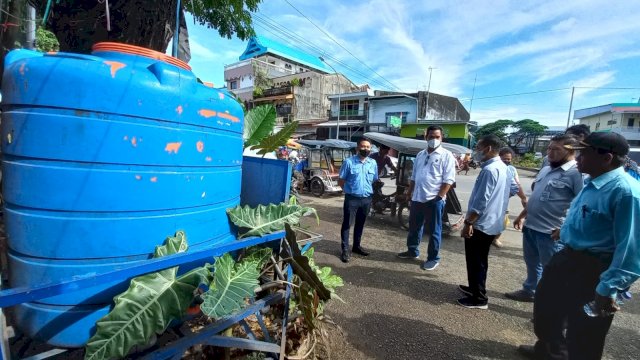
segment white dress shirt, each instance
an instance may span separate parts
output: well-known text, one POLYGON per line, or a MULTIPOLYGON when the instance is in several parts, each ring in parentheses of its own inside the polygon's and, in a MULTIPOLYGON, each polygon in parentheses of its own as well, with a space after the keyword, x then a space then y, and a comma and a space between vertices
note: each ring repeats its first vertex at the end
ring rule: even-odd
POLYGON ((411 178, 415 183, 412 200, 423 203, 431 200, 437 196, 443 183, 452 185, 455 181, 455 176, 456 160, 452 153, 440 146, 430 153, 425 149, 418 153, 414 161, 414 169, 411 178))

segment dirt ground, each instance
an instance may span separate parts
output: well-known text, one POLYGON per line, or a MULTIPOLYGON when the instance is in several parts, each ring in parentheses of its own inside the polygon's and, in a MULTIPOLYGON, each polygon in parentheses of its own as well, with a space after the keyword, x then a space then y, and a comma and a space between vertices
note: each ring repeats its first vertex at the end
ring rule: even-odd
MULTIPOLYGON (((456 234, 443 239, 440 266, 433 272, 422 271, 419 266, 426 255, 426 242, 420 244, 421 260, 410 261, 397 258, 396 253, 406 250, 406 234, 389 215, 369 218, 364 229, 363 246, 372 253, 369 257, 353 256, 350 263, 344 264, 339 260, 340 248, 339 233, 342 215, 342 196, 326 196, 322 198, 302 195, 303 204, 317 209, 320 219, 319 227, 310 217, 304 220, 309 229, 323 234, 323 240, 316 244, 316 263, 331 266, 345 281, 345 286, 337 291, 345 303, 333 299, 327 307, 326 314, 337 325, 329 327, 330 342, 328 354, 335 359, 521 359, 515 348, 520 344, 533 344, 532 304, 512 301, 505 298, 503 293, 519 289, 524 278, 525 268, 522 256, 521 233, 512 228, 503 233, 504 248, 491 248, 488 280, 489 310, 473 310, 460 307, 455 302, 460 296, 456 288, 458 284, 467 284, 463 240, 456 234)), ((635 298, 624 305, 622 311, 616 316, 607 340, 604 359, 637 359, 640 355, 640 296, 638 284, 631 288, 635 298)), ((464 210, 478 170, 458 177, 457 192, 464 210)), ((513 220, 521 209, 517 197, 510 202, 510 212, 513 220)), ((533 174, 521 173, 525 188, 529 187, 533 174)), ((385 186, 385 193, 394 191, 391 186, 385 186)))

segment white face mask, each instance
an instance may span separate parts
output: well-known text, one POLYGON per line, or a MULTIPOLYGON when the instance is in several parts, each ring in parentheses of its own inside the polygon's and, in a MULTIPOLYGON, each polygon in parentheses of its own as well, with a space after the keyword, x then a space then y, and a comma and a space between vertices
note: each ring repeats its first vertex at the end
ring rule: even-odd
POLYGON ((483 152, 478 151, 474 151, 472 155, 472 159, 477 163, 479 163, 483 161, 485 156, 483 152))
POLYGON ((431 139, 427 141, 428 143, 428 147, 432 149, 435 149, 440 146, 441 142, 439 139, 431 139))

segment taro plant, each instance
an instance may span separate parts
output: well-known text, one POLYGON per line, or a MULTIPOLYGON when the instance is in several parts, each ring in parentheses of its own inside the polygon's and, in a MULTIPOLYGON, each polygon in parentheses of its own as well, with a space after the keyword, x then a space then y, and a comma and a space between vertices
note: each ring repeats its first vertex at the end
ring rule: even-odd
POLYGON ((292 196, 287 204, 282 203, 280 204, 259 205, 255 208, 249 207, 248 205, 227 209, 227 213, 230 219, 239 229, 239 233, 240 237, 255 236, 261 236, 272 232, 285 230, 285 224, 297 225, 301 217, 312 214, 316 216, 316 220, 319 222, 316 210, 310 207, 305 207, 297 204, 296 198, 292 196))
POLYGON ((286 224, 286 235, 287 245, 282 250, 282 255, 283 260, 292 266, 294 274, 293 285, 294 283, 294 296, 290 305, 291 312, 297 315, 296 312, 301 314, 305 323, 310 330, 316 329, 316 322, 323 313, 325 303, 332 298, 336 298, 342 301, 335 292, 336 288, 344 285, 342 278, 334 274, 331 274, 332 269, 328 267, 321 268, 316 265, 314 259, 314 248, 309 248, 303 255, 298 247, 296 234, 289 224, 286 224))
MULTIPOLYGON (((132 279, 128 290, 114 298, 115 306, 108 314, 97 322, 95 335, 90 338, 85 348, 85 359, 107 359, 124 357, 133 347, 147 344, 155 334, 164 332, 171 322, 182 318, 185 314, 194 297, 194 293, 201 284, 208 284, 211 280, 211 272, 208 264, 177 277, 178 266, 132 279)), ((185 252, 188 248, 186 236, 183 231, 178 231, 175 236, 167 238, 164 245, 156 247, 154 254, 154 258, 185 252)))
POLYGON ((243 132, 244 148, 251 147, 259 150, 257 154, 263 155, 277 150, 279 146, 285 145, 297 128, 298 122, 296 121, 290 122, 277 132, 272 134, 276 124, 276 111, 273 105, 269 104, 256 107, 250 110, 245 114, 244 133, 243 132))
MULTIPOLYGON (((115 305, 110 312, 96 323, 96 334, 89 339, 85 349, 85 359, 97 360, 125 357, 133 348, 148 344, 155 334, 162 334, 172 322, 183 318, 195 303, 201 303, 200 308, 205 315, 214 318, 219 318, 235 312, 243 307, 247 298, 252 298, 259 283, 260 271, 273 255, 271 248, 249 248, 240 260, 236 262, 229 253, 214 259, 215 266, 208 264, 194 269, 182 275, 178 275, 179 268, 175 267, 133 278, 128 289, 114 298, 115 305), (201 295, 201 289, 207 290, 201 295)), ((289 223, 298 223, 301 216, 312 213, 317 215, 315 209, 298 206, 294 197, 290 202, 253 209, 238 207, 237 215, 231 208, 228 215, 240 228, 249 227, 244 236, 252 234, 261 235, 282 229, 289 223)), ((187 238, 183 231, 179 231, 173 236, 167 238, 162 246, 156 247, 153 258, 156 258, 186 252, 188 248, 187 238)))

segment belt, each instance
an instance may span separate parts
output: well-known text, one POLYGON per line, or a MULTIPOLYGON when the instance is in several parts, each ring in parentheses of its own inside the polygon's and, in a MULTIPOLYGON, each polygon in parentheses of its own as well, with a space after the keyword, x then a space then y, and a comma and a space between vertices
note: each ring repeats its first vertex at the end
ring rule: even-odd
POLYGON ((372 196, 370 195, 364 196, 360 196, 352 194, 347 194, 349 193, 345 194, 345 196, 349 196, 349 197, 362 199, 369 198, 372 196))
POLYGON ((591 256, 603 261, 609 262, 611 261, 613 257, 613 253, 607 252, 598 252, 586 249, 576 249, 565 245, 565 250, 570 253, 577 254, 581 254, 591 256))

